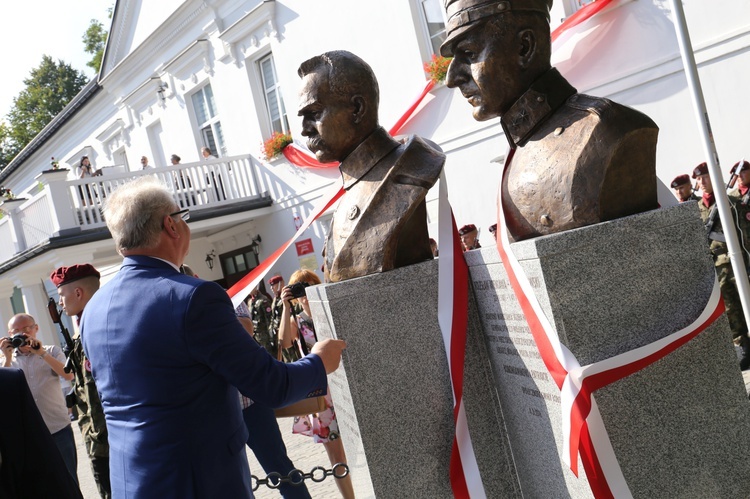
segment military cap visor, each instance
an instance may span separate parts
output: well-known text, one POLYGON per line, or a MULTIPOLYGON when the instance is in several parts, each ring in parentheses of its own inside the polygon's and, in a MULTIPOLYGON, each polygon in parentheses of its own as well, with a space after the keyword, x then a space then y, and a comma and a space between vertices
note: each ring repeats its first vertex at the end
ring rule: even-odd
POLYGON ((549 23, 549 10, 552 4, 552 0, 445 0, 447 22, 446 31, 447 36, 440 48, 440 54, 445 57, 452 57, 454 53, 454 46, 465 33, 479 26, 490 18, 501 13, 513 11, 519 12, 526 11, 543 13, 549 23))

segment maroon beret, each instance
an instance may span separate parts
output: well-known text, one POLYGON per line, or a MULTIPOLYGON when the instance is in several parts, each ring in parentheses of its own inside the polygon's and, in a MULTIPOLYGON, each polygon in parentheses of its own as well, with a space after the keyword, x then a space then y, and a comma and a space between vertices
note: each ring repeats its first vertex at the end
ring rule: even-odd
POLYGON ((473 224, 467 224, 460 228, 458 232, 459 232, 459 235, 464 235, 477 230, 476 226, 473 224))
POLYGON ((492 224, 488 229, 490 233, 496 233, 497 229, 497 224, 492 224))
POLYGON ((695 179, 699 176, 708 174, 708 169, 707 164, 708 163, 704 162, 695 167, 692 174, 692 178, 695 179))
POLYGON ((690 182, 690 178, 688 174, 683 174, 674 178, 672 182, 671 183, 671 188, 676 188, 682 185, 691 183, 690 182))
POLYGON ((268 282, 272 286, 282 281, 283 279, 280 275, 276 275, 276 276, 271 277, 268 282))
POLYGON ((51 281, 58 287, 71 282, 88 277, 93 277, 100 278, 100 273, 90 264, 79 264, 68 267, 61 267, 52 272, 50 276, 51 281))
POLYGON ((742 161, 735 163, 732 168, 731 173, 735 173, 739 174, 739 172, 749 169, 750 169, 750 162, 746 161, 747 160, 742 160, 742 161))

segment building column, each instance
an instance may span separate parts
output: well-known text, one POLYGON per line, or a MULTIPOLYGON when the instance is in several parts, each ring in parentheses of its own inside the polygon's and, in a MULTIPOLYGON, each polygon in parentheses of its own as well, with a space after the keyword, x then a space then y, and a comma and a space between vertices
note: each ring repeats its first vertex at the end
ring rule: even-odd
POLYGON ((14 287, 11 283, 6 281, 0 285, 0 336, 5 336, 5 332, 7 331, 7 325, 11 318, 14 314, 11 302, 11 297, 13 293, 14 287))

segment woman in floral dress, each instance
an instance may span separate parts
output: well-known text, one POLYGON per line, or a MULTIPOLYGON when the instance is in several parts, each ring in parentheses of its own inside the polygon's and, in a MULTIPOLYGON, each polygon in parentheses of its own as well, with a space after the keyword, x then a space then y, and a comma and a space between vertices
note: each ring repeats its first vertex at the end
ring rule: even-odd
MULTIPOLYGON (((292 313, 294 307, 292 294, 289 288, 293 284, 302 282, 308 285, 321 284, 320 278, 313 272, 308 270, 299 270, 293 273, 289 281, 289 285, 282 290, 281 296, 283 303, 282 317, 279 329, 279 336, 281 348, 290 348, 295 340, 303 339, 307 348, 302 351, 309 351, 316 342, 316 338, 308 301, 306 297, 301 297, 296 299, 300 307, 294 309, 296 313, 292 313)), ((347 463, 343 445, 340 438, 338 425, 329 387, 329 392, 325 397, 327 409, 319 413, 294 418, 293 433, 314 437, 313 441, 324 445, 332 465, 339 463, 347 463)), ((354 498, 353 488, 350 476, 335 480, 340 492, 345 499, 354 498)))

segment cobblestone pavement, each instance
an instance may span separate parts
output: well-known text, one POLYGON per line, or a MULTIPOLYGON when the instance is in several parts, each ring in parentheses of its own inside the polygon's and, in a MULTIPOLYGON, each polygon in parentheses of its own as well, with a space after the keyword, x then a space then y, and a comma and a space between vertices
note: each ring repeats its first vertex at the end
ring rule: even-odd
MULTIPOLYGON (((324 466, 328 469, 330 465, 323 445, 313 443, 312 438, 291 433, 292 420, 288 418, 278 420, 282 435, 288 450, 288 454, 297 468, 306 473, 310 472, 315 466, 324 466)), ((76 438, 78 457, 78 474, 81 490, 85 499, 98 499, 99 495, 93 477, 88 459, 77 424, 74 421, 74 433, 76 438)), ((307 484, 309 492, 314 499, 336 499, 341 497, 332 477, 327 477, 323 482, 317 483, 311 482, 307 484)), ((261 486, 254 494, 257 499, 271 499, 281 497, 278 491, 261 486)), ((252 474, 264 479, 265 474, 252 453, 246 448, 252 474)))

